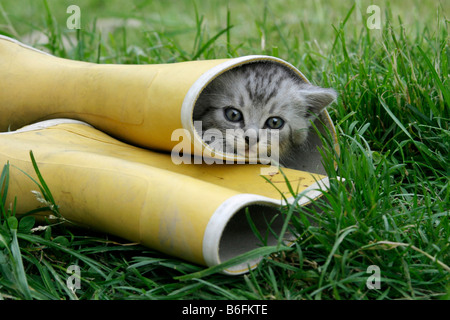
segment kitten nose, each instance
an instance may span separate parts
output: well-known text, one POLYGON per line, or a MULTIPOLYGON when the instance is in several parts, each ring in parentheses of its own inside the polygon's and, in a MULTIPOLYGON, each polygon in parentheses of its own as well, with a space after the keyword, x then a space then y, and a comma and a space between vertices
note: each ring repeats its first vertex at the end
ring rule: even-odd
POLYGON ((259 143, 259 135, 256 133, 249 135, 248 133, 245 137, 245 141, 247 145, 258 143, 259 143))

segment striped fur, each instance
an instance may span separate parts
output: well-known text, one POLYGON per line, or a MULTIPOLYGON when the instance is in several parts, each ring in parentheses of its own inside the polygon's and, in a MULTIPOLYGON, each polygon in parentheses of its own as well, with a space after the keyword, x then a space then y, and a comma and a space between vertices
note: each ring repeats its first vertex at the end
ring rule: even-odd
POLYGON ((256 62, 243 65, 227 71, 212 81, 201 93, 195 105, 193 117, 193 121, 201 121, 203 134, 208 129, 216 129, 223 133, 223 140, 205 141, 218 150, 237 150, 233 152, 240 154, 237 145, 245 144, 245 153, 255 152, 257 154, 258 147, 265 147, 269 149, 278 148, 280 165, 285 165, 292 156, 292 151, 305 142, 307 138, 311 120, 336 98, 336 92, 332 89, 322 88, 308 84, 284 66, 271 62, 256 62), (225 110, 231 107, 242 113, 242 121, 235 122, 229 121, 225 115, 225 110), (267 127, 266 122, 270 117, 278 117, 284 120, 284 126, 279 129, 271 129, 267 127), (268 139, 258 139, 261 129, 266 131, 268 139), (276 135, 279 142, 276 146, 270 144, 272 135, 276 135), (232 134, 226 129, 234 129, 232 134), (248 139, 249 136, 257 139, 248 139))

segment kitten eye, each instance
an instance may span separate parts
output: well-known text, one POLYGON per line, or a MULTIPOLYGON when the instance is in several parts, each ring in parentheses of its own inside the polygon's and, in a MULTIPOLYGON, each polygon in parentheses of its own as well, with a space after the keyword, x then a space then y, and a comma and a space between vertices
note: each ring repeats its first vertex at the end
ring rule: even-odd
POLYGON ((273 129, 281 129, 284 125, 285 121, 282 119, 278 117, 270 117, 266 122, 265 124, 268 128, 273 129))
POLYGON ((238 122, 242 120, 243 118, 243 117, 242 113, 238 110, 232 107, 227 107, 224 112, 227 119, 232 122, 238 122))

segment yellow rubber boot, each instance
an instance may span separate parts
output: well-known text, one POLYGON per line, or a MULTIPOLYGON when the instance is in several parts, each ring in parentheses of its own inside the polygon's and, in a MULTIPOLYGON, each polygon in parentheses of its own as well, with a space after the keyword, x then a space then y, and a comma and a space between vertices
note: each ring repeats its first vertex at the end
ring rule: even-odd
MULTIPOLYGON (((281 173, 266 176, 269 182, 260 176, 261 169, 268 166, 240 164, 206 165, 173 164, 171 155, 142 149, 120 142, 82 122, 62 119, 45 121, 12 132, 0 133, 0 164, 10 163, 10 179, 6 207, 17 198, 17 213, 22 214, 43 206, 31 191, 40 189, 24 172, 36 178, 29 153, 31 149, 42 175, 50 189, 63 217, 73 223, 119 236, 133 242, 137 242, 174 256, 206 266, 213 266, 262 245, 249 226, 245 211, 247 207, 254 223, 263 235, 269 235, 268 244, 275 245, 278 240, 271 234, 280 235, 284 223, 279 211, 281 205, 294 200, 281 173), (267 221, 271 222, 271 232, 268 231, 267 221)), ((328 186, 328 178, 322 175, 288 169, 282 170, 295 191, 303 194, 299 201, 299 205, 309 205, 310 201, 321 196, 328 186)), ((248 271, 247 263, 253 268, 258 264, 257 259, 222 271, 227 274, 238 274, 248 271)), ((294 240, 295 235, 286 234, 286 241, 294 240)))
MULTIPOLYGON (((288 66, 307 82, 302 73, 283 60, 265 56, 250 56, 232 59, 200 61, 155 65, 101 65, 58 58, 26 46, 9 38, 0 35, 0 131, 15 130, 27 124, 42 120, 63 117, 85 121, 96 128, 71 120, 52 120, 7 133, 0 133, 0 164, 11 162, 11 177, 8 202, 17 196, 18 213, 25 213, 40 206, 31 192, 36 186, 19 168, 32 175, 33 171, 28 151, 33 150, 44 177, 53 193, 63 217, 75 223, 110 233, 196 263, 212 266, 261 245, 248 226, 244 208, 248 207, 251 217, 263 234, 267 229, 265 223, 279 214, 278 209, 284 203, 274 184, 291 202, 293 200, 279 171, 264 165, 227 165, 204 157, 205 152, 216 160, 236 160, 236 157, 212 152, 193 128, 192 113, 195 102, 203 88, 223 72, 242 64, 254 61, 268 60, 288 66), (200 158, 178 157, 173 151, 186 141, 200 158), (181 128, 184 136, 174 140, 172 135, 181 128), (131 145, 167 152, 161 153, 137 148, 131 145), (265 173, 272 184, 262 178, 260 173, 265 173), (130 144, 119 142, 103 132, 130 144)), ((283 169, 297 193, 304 192, 300 205, 308 205, 310 200, 319 197, 328 184, 318 149, 323 145, 316 132, 310 132, 307 151, 298 159, 299 170, 283 169)), ((327 112, 323 111, 315 123, 320 132, 329 131, 336 138, 335 130, 327 112)), ((247 263, 223 271, 230 274, 246 272, 247 263)), ((281 232, 282 220, 276 218, 272 230, 281 232)), ((271 237, 268 244, 274 244, 277 240, 271 237)), ((256 260, 250 263, 252 267, 256 265, 256 260)))
MULTIPOLYGON (((202 90, 219 75, 230 69, 246 63, 257 61, 270 61, 284 65, 293 70, 299 77, 308 82, 302 73, 290 64, 278 58, 267 56, 247 56, 231 59, 196 61, 166 64, 144 65, 112 65, 90 63, 58 58, 25 45, 13 39, 0 35, 0 131, 15 130, 25 125, 46 119, 57 118, 69 118, 83 121, 106 133, 130 144, 156 150, 171 151, 183 141, 191 146, 190 150, 182 150, 199 155, 207 154, 211 157, 226 160, 249 160, 235 155, 212 151, 195 130, 192 118, 194 104, 202 90), (173 136, 175 131, 179 133, 179 129, 183 130, 180 135, 173 136)), ((313 131, 309 138, 313 142, 308 145, 308 151, 300 153, 298 169, 309 171, 312 163, 320 165, 320 155, 316 154, 310 160, 309 150, 316 150, 309 146, 321 143, 313 131)), ((334 126, 325 110, 316 122, 319 127, 325 126, 334 133, 334 126)))

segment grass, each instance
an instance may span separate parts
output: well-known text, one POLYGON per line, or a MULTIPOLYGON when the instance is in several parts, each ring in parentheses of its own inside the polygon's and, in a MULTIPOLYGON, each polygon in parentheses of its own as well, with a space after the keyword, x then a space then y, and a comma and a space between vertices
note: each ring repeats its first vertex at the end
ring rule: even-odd
MULTIPOLYGON (((209 270, 109 236, 70 228, 52 220, 40 228, 32 216, 16 217, 13 206, 1 206, 0 249, 0 298, 9 299, 319 299, 450 299, 449 155, 449 59, 448 4, 417 0, 405 13, 402 1, 381 2, 381 29, 369 29, 366 25, 368 1, 325 2, 313 1, 300 8, 296 1, 276 2, 247 1, 243 2, 196 1, 174 2, 131 1, 127 8, 118 1, 49 1, 28 1, 28 6, 13 0, 0 3, 0 33, 26 40, 33 31, 40 30, 45 37, 32 44, 61 57, 101 63, 167 63, 186 60, 231 57, 249 54, 268 54, 278 56, 297 66, 313 83, 334 87, 339 93, 339 101, 329 110, 339 136, 340 156, 336 155, 324 136, 323 162, 330 177, 344 177, 345 181, 333 180, 330 191, 315 204, 323 213, 296 207, 284 209, 286 215, 291 209, 290 227, 302 235, 292 248, 277 251, 267 246, 258 249, 267 256, 258 268, 243 276, 231 277, 218 274, 216 269, 209 270), (65 22, 68 16, 65 10, 69 4, 78 4, 82 11, 82 30, 67 30, 65 22), (81 288, 74 292, 66 286, 69 265, 79 265, 81 270, 81 288), (139 27, 125 26, 102 32, 106 17, 137 21, 139 27), (368 289, 366 283, 371 275, 367 268, 374 265, 380 269, 380 289, 368 289)), ((8 164, 0 175, 1 199, 4 204, 8 183, 8 164)), ((45 194, 52 188, 43 179, 37 181, 45 194)))

